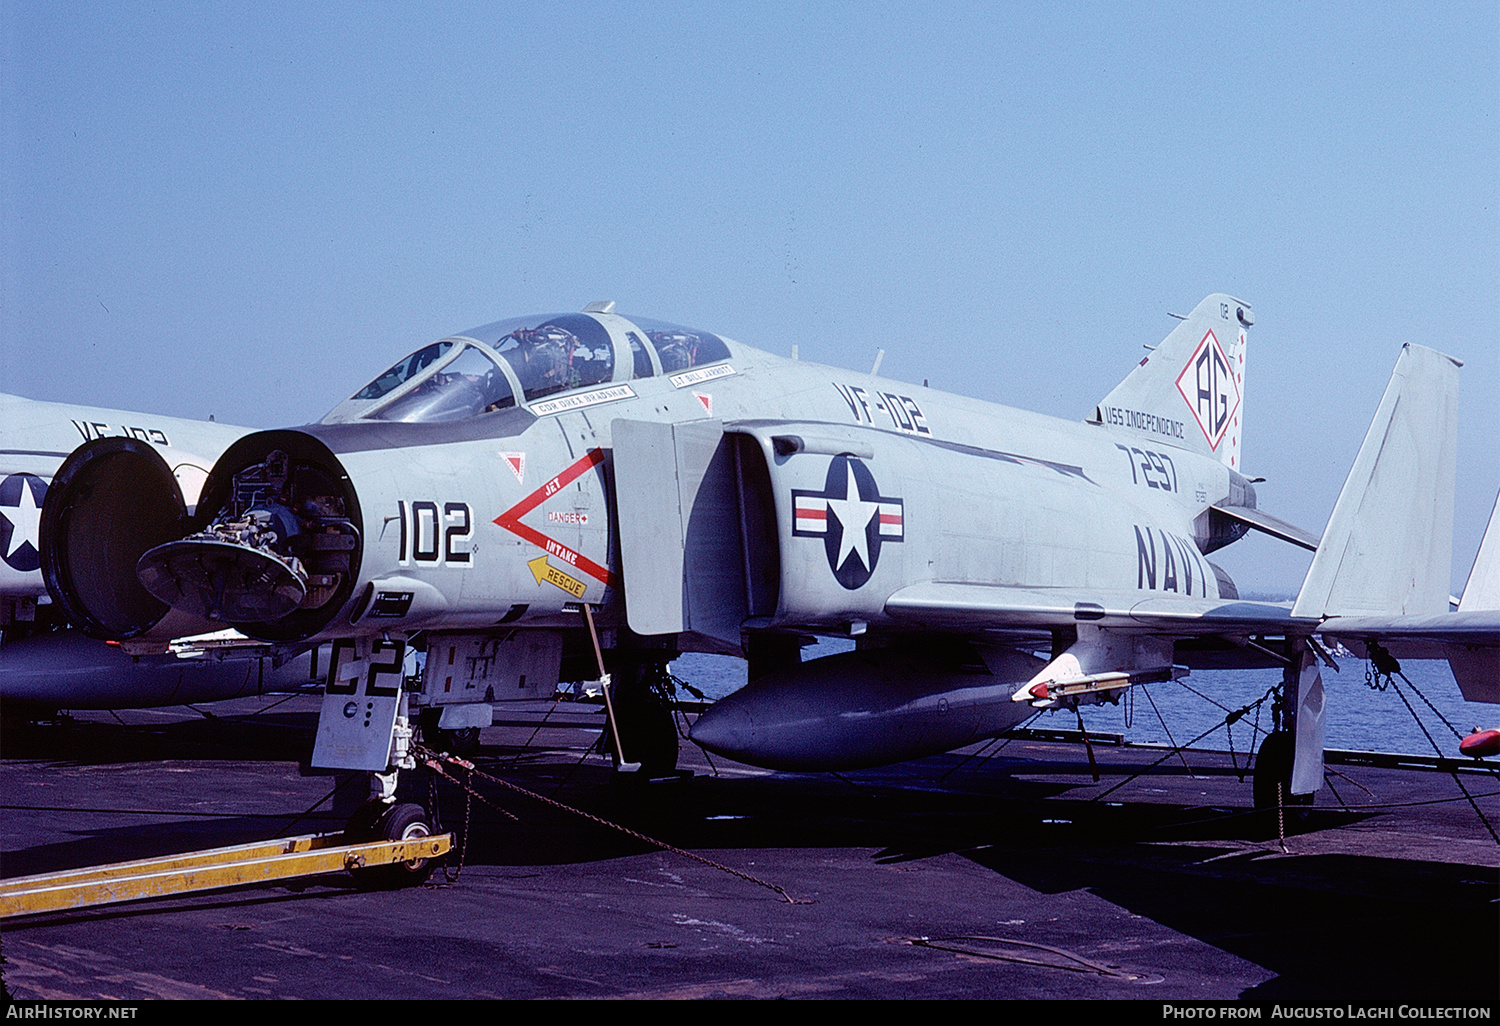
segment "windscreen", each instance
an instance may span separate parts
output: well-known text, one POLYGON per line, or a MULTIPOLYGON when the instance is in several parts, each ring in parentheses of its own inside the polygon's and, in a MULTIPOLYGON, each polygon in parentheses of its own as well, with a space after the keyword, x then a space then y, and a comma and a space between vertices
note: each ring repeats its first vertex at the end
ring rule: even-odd
POLYGON ((406 422, 440 422, 457 420, 514 406, 515 401, 509 382, 495 362, 478 347, 466 344, 460 353, 450 361, 437 366, 414 388, 369 415, 372 419, 406 422))
POLYGON ((450 341, 440 341, 424 347, 404 358, 372 381, 352 397, 358 400, 371 400, 381 398, 424 370, 443 356, 455 344, 450 341))

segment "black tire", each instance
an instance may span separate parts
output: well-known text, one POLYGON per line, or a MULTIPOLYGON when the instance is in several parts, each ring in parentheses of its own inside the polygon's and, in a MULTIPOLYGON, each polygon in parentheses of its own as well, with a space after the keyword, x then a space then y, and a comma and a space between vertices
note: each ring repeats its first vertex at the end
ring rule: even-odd
POLYGON ((466 756, 478 753, 480 746, 480 727, 472 727, 452 729, 442 729, 438 725, 442 710, 435 708, 426 708, 421 711, 418 723, 422 739, 438 750, 460 756, 466 756))
MULTIPOLYGON (((641 694, 619 688, 613 696, 614 715, 624 742, 625 754, 631 761, 640 763, 640 774, 646 777, 669 776, 675 772, 679 751, 678 737, 672 710, 650 693, 641 694)), ((620 765, 619 748, 611 731, 606 740, 606 746, 616 766, 620 765)))
POLYGON ((390 805, 377 799, 371 799, 357 809, 350 817, 345 826, 344 833, 347 842, 354 843, 377 840, 380 836, 376 830, 379 822, 391 808, 390 805))
MULTIPOLYGON (((345 834, 351 841, 368 840, 401 840, 430 836, 433 832, 424 809, 415 803, 403 803, 390 806, 366 825, 370 807, 382 803, 371 802, 355 813, 345 834), (356 836, 350 831, 356 828, 363 830, 366 836, 356 836)), ((417 885, 426 881, 434 867, 434 860, 424 858, 351 870, 351 874, 362 889, 385 890, 417 885)))
POLYGON ((1313 805, 1314 794, 1292 795, 1290 788, 1295 746, 1294 738, 1289 731, 1282 730, 1269 734, 1262 743, 1255 760, 1253 782, 1254 807, 1258 810, 1275 811, 1279 805, 1283 808, 1303 808, 1313 805), (1278 802, 1278 786, 1281 791, 1278 802))

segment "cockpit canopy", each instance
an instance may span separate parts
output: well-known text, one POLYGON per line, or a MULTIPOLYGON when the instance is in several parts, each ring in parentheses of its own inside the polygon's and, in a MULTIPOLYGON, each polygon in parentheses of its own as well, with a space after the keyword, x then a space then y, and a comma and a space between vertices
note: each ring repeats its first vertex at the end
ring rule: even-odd
POLYGON ((595 304, 583 313, 525 317, 495 322, 434 342, 409 354, 331 411, 321 422, 328 424, 364 419, 405 422, 454 421, 530 403, 556 393, 672 373, 731 358, 728 344, 716 335, 646 318, 627 319, 612 312, 612 304, 595 304))

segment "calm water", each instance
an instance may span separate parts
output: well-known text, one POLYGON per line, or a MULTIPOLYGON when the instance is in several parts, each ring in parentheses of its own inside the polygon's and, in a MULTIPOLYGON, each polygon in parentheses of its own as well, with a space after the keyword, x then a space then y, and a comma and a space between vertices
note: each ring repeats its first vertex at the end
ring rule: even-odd
MULTIPOLYGON (((1377 692, 1366 685, 1366 661, 1348 657, 1337 660, 1341 672, 1321 669, 1327 697, 1326 744, 1328 748, 1433 755, 1435 740, 1443 755, 1456 756, 1458 739, 1438 714, 1462 735, 1476 727, 1500 726, 1500 706, 1464 701, 1445 661, 1407 660, 1402 669, 1414 688, 1396 677, 1396 687, 1377 692), (1402 700, 1403 693, 1433 740, 1429 741, 1402 700)), ((1132 742, 1184 743, 1212 729, 1194 746, 1243 752, 1253 747, 1250 723, 1257 721, 1253 710, 1226 732, 1222 724, 1227 709, 1236 709, 1255 702, 1280 681, 1280 670, 1242 670, 1238 671, 1198 671, 1178 682, 1159 683, 1133 689, 1137 696, 1116 706, 1084 707, 1084 723, 1088 730, 1122 734, 1132 742)), ((673 663, 673 673, 715 699, 732 693, 746 682, 745 663, 729 657, 686 654, 673 663)), ((1030 724, 1038 729, 1074 729, 1077 724, 1076 714, 1064 711, 1043 714, 1030 724)), ((804 660, 851 649, 853 643, 825 640, 804 652, 804 660)), ((1270 700, 1261 704, 1258 723, 1263 730, 1271 729, 1270 700)))

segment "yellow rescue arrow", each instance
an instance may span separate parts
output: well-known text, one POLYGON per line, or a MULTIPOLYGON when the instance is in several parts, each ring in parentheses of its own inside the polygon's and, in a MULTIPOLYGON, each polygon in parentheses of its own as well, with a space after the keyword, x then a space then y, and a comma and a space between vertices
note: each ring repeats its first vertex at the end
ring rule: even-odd
POLYGON ((582 598, 587 586, 584 582, 569 575, 561 569, 550 564, 545 554, 529 561, 527 564, 538 584, 545 582, 552 584, 576 598, 582 598))

